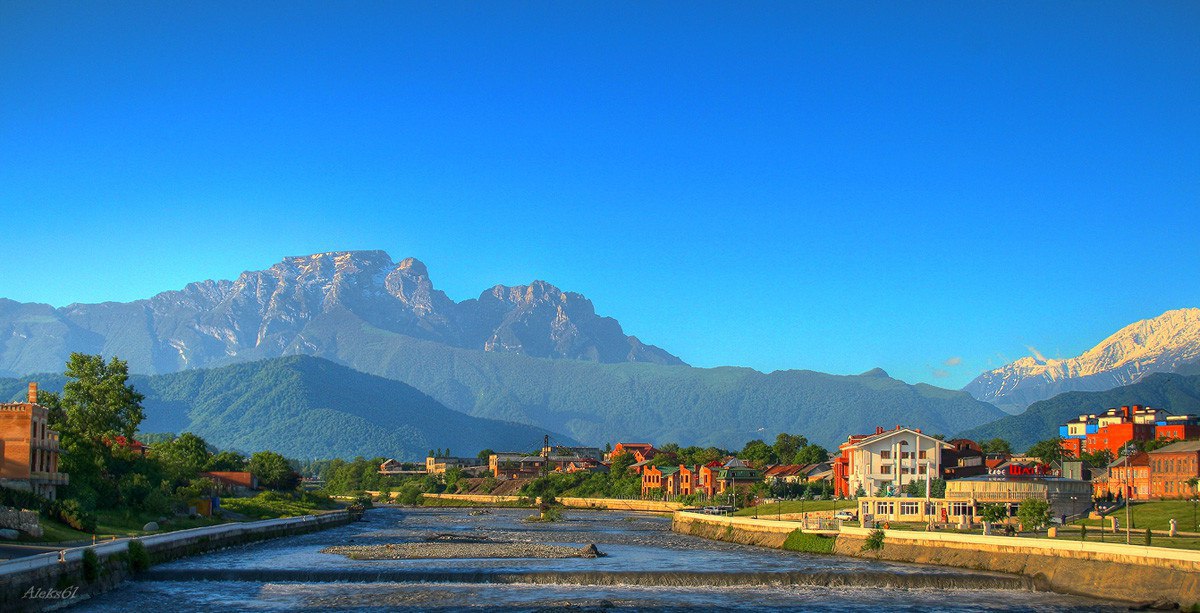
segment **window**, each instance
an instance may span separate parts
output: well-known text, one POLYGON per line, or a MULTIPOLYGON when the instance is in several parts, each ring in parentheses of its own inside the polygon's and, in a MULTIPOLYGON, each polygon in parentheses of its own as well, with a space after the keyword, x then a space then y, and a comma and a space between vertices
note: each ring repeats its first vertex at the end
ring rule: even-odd
POLYGON ((882 465, 881 468, 881 473, 883 474, 890 475, 892 472, 892 466, 890 465, 882 465))
POLYGON ((966 502, 952 502, 950 505, 950 515, 959 516, 971 515, 970 503, 966 502))
POLYGON ((891 451, 889 450, 884 450, 880 452, 880 458, 886 460, 891 459, 891 451))
POLYGON ((900 454, 901 459, 911 459, 912 457, 912 452, 904 451, 903 450, 900 454))
POLYGON ((919 507, 919 503, 915 502, 900 502, 900 515, 916 515, 920 513, 919 507))
POLYGON ((926 450, 922 450, 918 452, 918 458, 921 459, 926 459, 927 457, 927 452, 926 450))
POLYGON ((928 473, 928 465, 923 464, 919 466, 918 471, 919 474, 924 475, 928 473))

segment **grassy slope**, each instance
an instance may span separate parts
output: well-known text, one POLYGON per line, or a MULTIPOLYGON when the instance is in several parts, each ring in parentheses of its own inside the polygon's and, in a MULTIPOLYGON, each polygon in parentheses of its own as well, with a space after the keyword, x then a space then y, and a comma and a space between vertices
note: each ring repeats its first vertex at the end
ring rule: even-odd
POLYGON ((784 501, 778 504, 774 503, 767 503, 760 506, 743 508, 734 513, 738 516, 750 516, 759 515, 767 517, 780 513, 794 513, 849 509, 854 509, 857 501, 851 500, 816 500, 814 501, 784 501))

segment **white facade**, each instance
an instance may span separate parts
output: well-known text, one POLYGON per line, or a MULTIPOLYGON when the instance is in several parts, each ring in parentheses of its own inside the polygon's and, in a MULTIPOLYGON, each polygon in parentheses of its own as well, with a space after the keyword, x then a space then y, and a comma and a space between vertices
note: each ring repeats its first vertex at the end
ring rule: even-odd
POLYGON ((868 496, 874 496, 881 486, 887 486, 893 494, 913 482, 922 483, 940 477, 943 450, 954 448, 949 444, 909 428, 900 428, 873 435, 849 446, 850 456, 847 477, 850 493, 856 492, 860 486, 868 496))

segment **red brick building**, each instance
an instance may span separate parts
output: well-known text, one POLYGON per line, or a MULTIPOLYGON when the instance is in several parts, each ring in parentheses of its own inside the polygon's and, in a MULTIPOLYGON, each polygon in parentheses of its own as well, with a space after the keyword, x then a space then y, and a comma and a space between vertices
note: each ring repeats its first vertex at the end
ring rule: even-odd
POLYGON ((1111 494, 1116 497, 1133 500, 1149 500, 1152 496, 1152 488, 1149 453, 1137 452, 1128 456, 1128 467, 1124 456, 1110 463, 1107 468, 1107 475, 1093 480, 1094 496, 1099 497, 1111 494))
POLYGON ((1073 457, 1078 457, 1083 453, 1106 451, 1117 457, 1125 446, 1132 442, 1160 439, 1172 439, 1181 440, 1200 437, 1200 418, 1194 415, 1172 415, 1162 409, 1138 405, 1109 409, 1099 414, 1083 414, 1060 427, 1060 435, 1063 439, 1062 449, 1073 457))
POLYGON ((1150 493, 1153 498, 1170 499, 1190 499, 1200 494, 1195 486, 1188 484, 1191 479, 1200 479, 1200 440, 1177 442, 1149 453, 1151 478, 1150 493))
POLYGON ((0 404, 0 485, 11 488, 29 490, 49 499, 55 499, 57 487, 68 483, 68 476, 58 471, 59 438, 57 432, 49 429, 47 408, 38 404, 37 383, 29 383, 27 402, 0 404))

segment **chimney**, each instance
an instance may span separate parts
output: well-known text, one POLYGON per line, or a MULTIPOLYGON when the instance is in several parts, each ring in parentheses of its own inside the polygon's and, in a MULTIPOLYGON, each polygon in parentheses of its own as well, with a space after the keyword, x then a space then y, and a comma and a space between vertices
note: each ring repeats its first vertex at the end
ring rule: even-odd
POLYGON ((876 434, 882 434, 884 431, 883 427, 881 426, 877 426, 875 433, 876 434))
POLYGON ((1121 409, 1122 414, 1127 420, 1130 416, 1130 407, 1128 406, 1122 406, 1121 409))
POLYGON ((30 382, 28 386, 28 404, 38 404, 38 384, 35 382, 30 382))

